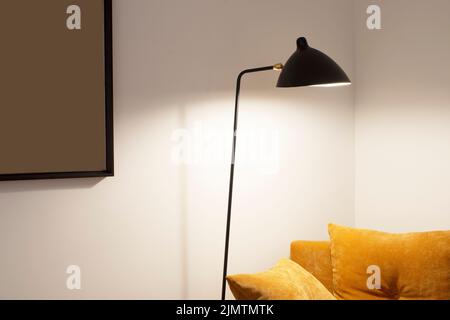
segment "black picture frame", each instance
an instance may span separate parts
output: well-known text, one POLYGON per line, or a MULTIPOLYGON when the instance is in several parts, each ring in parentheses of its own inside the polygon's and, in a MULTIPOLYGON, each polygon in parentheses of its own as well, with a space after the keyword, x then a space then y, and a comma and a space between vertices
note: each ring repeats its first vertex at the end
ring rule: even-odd
POLYGON ((40 173, 1 174, 0 175, 0 181, 34 180, 62 179, 106 177, 114 177, 114 142, 113 107, 114 100, 113 97, 113 33, 112 0, 104 0, 104 35, 105 79, 105 107, 106 141, 106 170, 102 171, 68 172, 40 173))

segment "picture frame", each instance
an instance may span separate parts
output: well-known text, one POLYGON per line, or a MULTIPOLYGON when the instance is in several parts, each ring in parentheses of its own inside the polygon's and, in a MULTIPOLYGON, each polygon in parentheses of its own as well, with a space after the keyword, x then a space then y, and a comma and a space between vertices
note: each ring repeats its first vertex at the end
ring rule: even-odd
MULTIPOLYGON (((75 0, 65 3, 68 12, 61 12, 61 17, 49 19, 58 23, 67 20, 67 25, 61 26, 61 31, 54 32, 60 37, 72 36, 81 47, 74 52, 75 57, 67 58, 67 65, 81 63, 84 58, 103 71, 102 75, 79 72, 79 77, 102 79, 102 83, 96 82, 94 86, 83 85, 84 79, 80 78, 81 89, 73 85, 73 74, 68 75, 70 88, 64 88, 60 91, 74 92, 65 100, 47 97, 41 92, 34 93, 41 98, 38 103, 28 105, 12 103, 13 107, 8 108, 9 104, 0 101, 0 124, 10 124, 14 130, 10 136, 7 129, 0 130, 2 138, 0 136, 0 181, 108 177, 114 176, 113 96, 113 51, 112 0, 75 0), (71 97, 83 103, 74 104, 75 111, 61 110, 54 106, 52 110, 56 110, 55 115, 35 117, 37 110, 48 101, 68 101, 71 97), (100 35, 99 17, 82 11, 84 5, 89 8, 96 1, 96 13, 103 5, 103 28, 101 45, 89 34, 89 26, 95 26, 96 31, 91 34, 100 35), (98 43, 94 47, 103 49, 103 60, 102 67, 92 63, 91 56, 101 57, 90 48, 83 48, 83 37, 89 37, 88 43, 98 43), (86 19, 88 27, 79 26, 79 30, 70 30, 69 19, 76 13, 81 14, 78 18, 86 19), (34 139, 36 133, 54 128, 62 129, 40 135, 50 137, 49 142, 44 139, 34 139), (86 104, 82 97, 84 87, 89 88, 96 87, 101 88, 102 92, 86 90, 86 104), (70 11, 79 2, 80 12, 70 11), (32 122, 34 117, 40 122, 39 126, 32 122), (20 117, 16 115, 18 108, 23 113, 20 117), (47 168, 45 162, 46 158, 51 159, 47 168), (30 117, 26 113, 27 108, 32 111, 30 117), (89 114, 95 112, 95 116, 89 118, 89 114), (102 104, 91 102, 102 100, 102 104), (8 118, 8 112, 15 115, 8 118), (82 161, 76 162, 78 155, 82 161), (96 133, 90 136, 89 130, 96 133), (61 136, 60 140, 51 138, 61 136), (30 132, 23 132, 31 127, 30 132), (14 161, 15 156, 21 161, 14 161), (37 158, 39 163, 32 163, 37 158), (62 31, 66 26, 69 30, 62 31), (15 120, 18 126, 13 126, 15 120), (24 123, 32 124, 27 127, 24 123), (66 160, 71 163, 64 164, 66 160), (59 34, 66 31, 64 35, 59 34), (18 141, 16 145, 14 139, 18 141)), ((60 0, 44 0, 45 4, 52 9, 50 14, 56 12, 60 13, 63 5, 60 0), (53 9, 52 4, 59 7, 53 9)), ((0 74, 0 82, 6 82, 14 92, 14 87, 9 80, 2 79, 0 74)), ((38 54, 40 49, 36 48, 38 52, 26 52, 27 55, 38 54)), ((53 43, 51 39, 43 39, 43 43, 53 43)), ((18 86, 27 81, 25 74, 25 81, 17 81, 18 86)), ((65 79, 53 79, 54 84, 65 79)), ((28 91, 35 92, 32 83, 28 91)), ((24 0, 32 6, 35 1, 24 0)), ((42 82, 46 81, 46 75, 42 74, 42 82)), ((61 106, 67 107, 68 103, 62 103, 61 106)), ((25 53, 22 52, 19 56, 24 56, 26 61, 25 53)), ((54 41, 54 46, 58 45, 58 41, 54 41)), ((72 66, 72 70, 76 70, 77 66, 72 66)), ((11 55, 18 53, 11 50, 11 55)), ((20 29, 16 34, 21 34, 20 29)))

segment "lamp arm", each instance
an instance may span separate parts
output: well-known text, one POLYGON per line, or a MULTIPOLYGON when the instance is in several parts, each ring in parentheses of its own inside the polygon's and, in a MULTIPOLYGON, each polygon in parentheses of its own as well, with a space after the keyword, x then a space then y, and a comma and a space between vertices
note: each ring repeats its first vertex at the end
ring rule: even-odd
POLYGON ((282 70, 283 66, 282 64, 277 64, 271 66, 249 69, 244 70, 238 75, 236 87, 235 105, 234 118, 233 135, 232 154, 230 172, 229 190, 228 199, 227 221, 226 230, 225 244, 224 261, 223 271, 222 288, 222 292, 221 299, 225 301, 226 293, 226 282, 228 263, 229 242, 230 238, 231 216, 233 193, 234 175, 236 150, 237 138, 238 120, 239 102, 242 78, 245 74, 267 71, 273 70, 278 71, 282 70))

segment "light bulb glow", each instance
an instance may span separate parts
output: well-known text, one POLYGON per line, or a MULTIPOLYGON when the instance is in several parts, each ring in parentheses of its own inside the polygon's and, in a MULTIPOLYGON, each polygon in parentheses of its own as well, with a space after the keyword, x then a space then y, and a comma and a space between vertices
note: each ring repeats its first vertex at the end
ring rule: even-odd
POLYGON ((323 87, 327 88, 332 87, 336 87, 347 86, 351 85, 351 82, 344 82, 340 83, 334 83, 326 84, 312 85, 309 87, 323 87))

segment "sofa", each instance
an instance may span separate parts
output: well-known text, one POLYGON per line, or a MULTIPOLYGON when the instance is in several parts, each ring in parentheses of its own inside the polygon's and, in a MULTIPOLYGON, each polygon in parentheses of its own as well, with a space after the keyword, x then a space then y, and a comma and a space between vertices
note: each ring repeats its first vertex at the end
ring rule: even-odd
POLYGON ((291 243, 290 258, 280 260, 277 265, 267 271, 254 274, 241 274, 227 277, 228 283, 233 294, 237 300, 450 300, 450 231, 439 231, 396 234, 348 227, 330 224, 328 228, 330 241, 295 241, 291 243))

